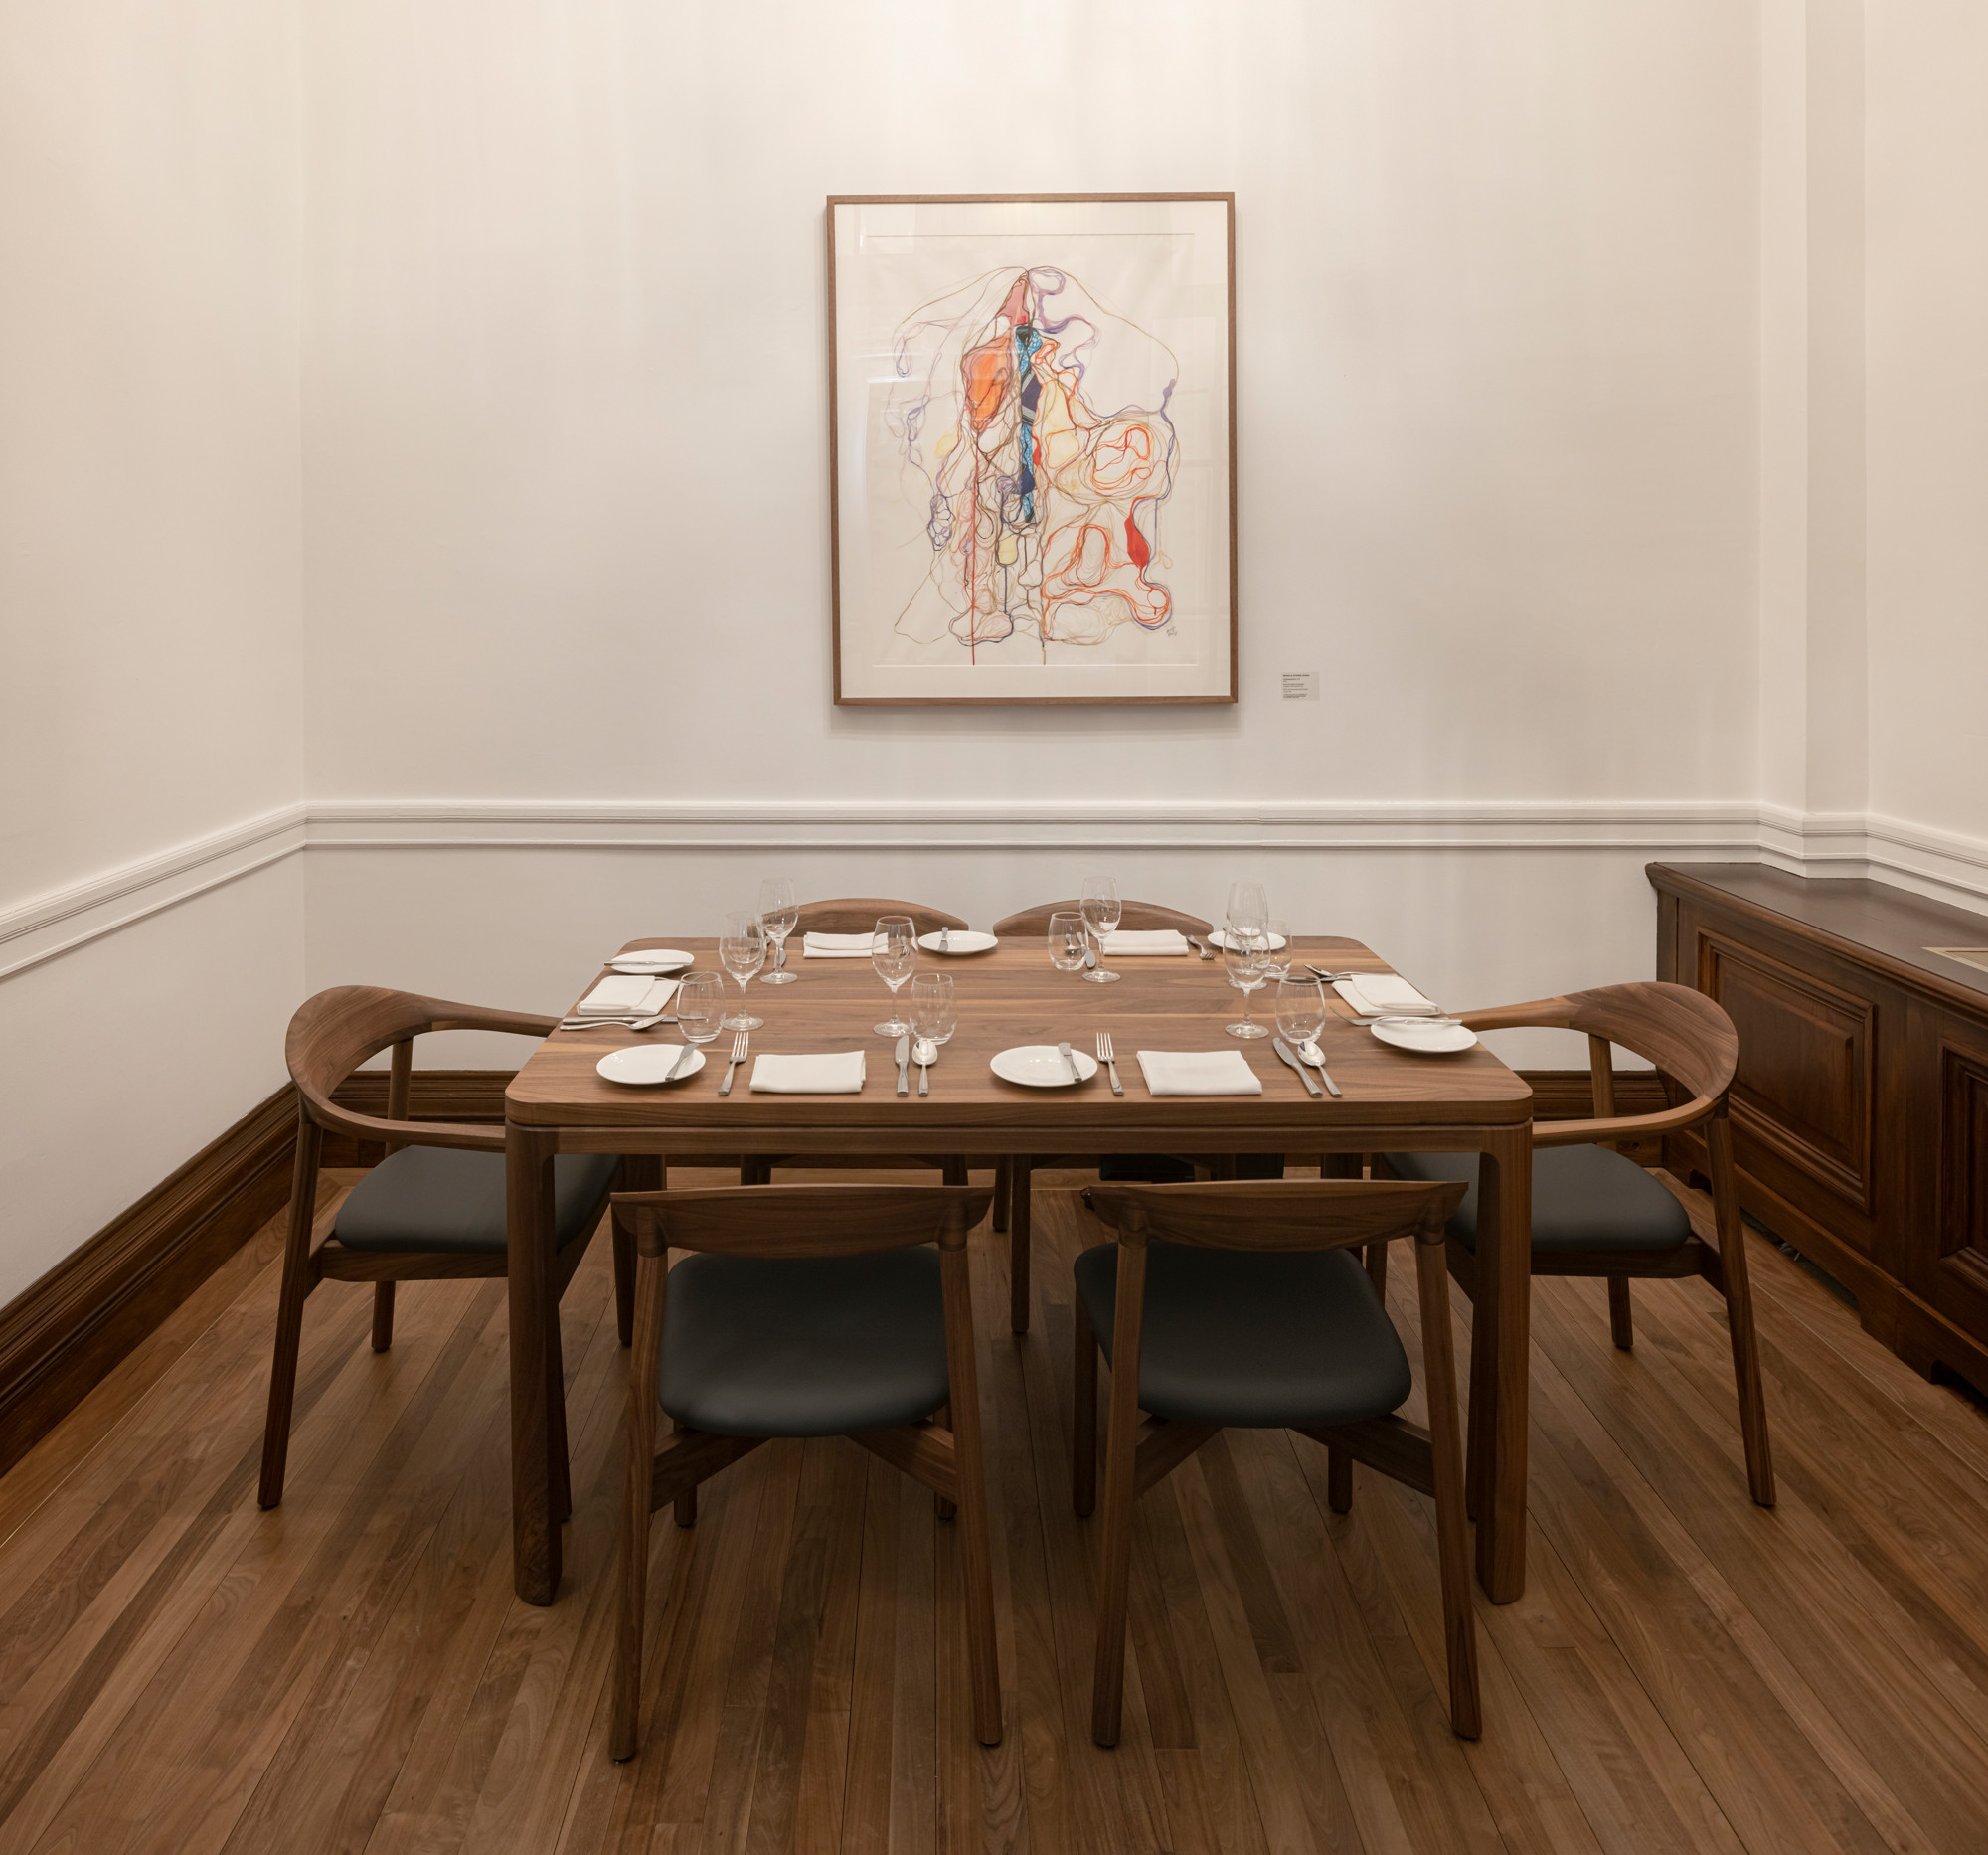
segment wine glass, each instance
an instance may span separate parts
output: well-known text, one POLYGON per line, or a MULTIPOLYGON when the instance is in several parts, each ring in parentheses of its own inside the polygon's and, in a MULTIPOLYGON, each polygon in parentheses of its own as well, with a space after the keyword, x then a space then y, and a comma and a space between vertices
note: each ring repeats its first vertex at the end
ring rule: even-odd
POLYGON ((1275 1008, 1278 1027, 1287 1042, 1301 1055, 1307 1045, 1316 1043, 1328 1015, 1324 984, 1316 979, 1285 976, 1278 981, 1275 992, 1275 1008))
POLYGON ((686 1042, 694 1046, 707 1045, 718 1036, 725 1003, 724 979, 722 973, 706 970, 691 970, 683 974, 673 1001, 673 1006, 680 1030, 686 1042))
POLYGON ((1074 971, 1082 968, 1088 949, 1088 933, 1082 915, 1073 912, 1052 913, 1047 937, 1052 964, 1062 971, 1074 971))
POLYGON ((1265 969, 1269 981, 1280 981, 1287 976, 1293 956, 1287 922, 1279 918, 1269 917, 1265 922, 1267 948, 1265 958, 1265 969))
POLYGON ((1268 913, 1264 887, 1260 882, 1237 881, 1230 885, 1226 912, 1228 928, 1244 933, 1267 925, 1268 913))
POLYGON ((1251 1014, 1251 994, 1266 983, 1268 975, 1265 964, 1267 952, 1266 935, 1262 928, 1245 934, 1232 928, 1225 937, 1224 954, 1225 972, 1230 985, 1242 991, 1244 997, 1244 1015, 1242 1020, 1226 1026, 1230 1034, 1245 1039, 1261 1038, 1268 1034, 1265 1027, 1254 1024, 1251 1014))
MULTIPOLYGON (((1101 962, 1104 937, 1116 928, 1121 918, 1122 908, 1115 879, 1093 877, 1085 879, 1080 906, 1083 924, 1096 938, 1098 958, 1101 962)), ((1100 963, 1084 975, 1086 981, 1102 983, 1115 982, 1121 975, 1104 969, 1100 963)))
POLYGON ((755 912, 736 911, 727 914, 725 929, 719 940, 720 962, 741 986, 742 1002, 738 1009, 722 1018, 723 1027, 739 1031, 749 1031, 762 1027, 764 1020, 749 1013, 743 1001, 747 986, 765 962, 768 938, 763 923, 755 912))
POLYGON ((956 1030, 957 1008, 953 976, 945 973, 918 973, 911 982, 910 1021, 916 1037, 942 1046, 956 1030))
POLYGON ((797 976, 785 968, 784 943, 797 922, 798 909, 793 882, 789 879, 768 878, 761 882, 759 896, 759 914, 774 948, 773 970, 762 973, 760 982, 777 985, 794 982, 797 976))
POLYGON ((873 967, 890 988, 892 997, 892 1017, 872 1027, 877 1034, 894 1037, 908 1034, 911 1026, 897 1015, 896 994, 916 969, 917 953, 914 923, 908 916, 881 917, 874 926, 872 950, 873 967))

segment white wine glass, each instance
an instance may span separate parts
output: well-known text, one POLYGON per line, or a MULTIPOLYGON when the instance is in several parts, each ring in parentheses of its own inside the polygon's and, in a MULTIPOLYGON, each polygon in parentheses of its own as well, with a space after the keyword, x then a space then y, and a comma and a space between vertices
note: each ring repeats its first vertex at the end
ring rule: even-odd
POLYGON ((1285 1040, 1301 1055, 1307 1045, 1316 1043, 1328 1016, 1324 985, 1315 979, 1286 976, 1278 981, 1274 994, 1277 1025, 1285 1040))
POLYGON ((1047 935, 1049 952, 1054 967, 1064 971, 1075 971, 1082 968, 1088 949, 1088 932, 1082 916, 1075 912, 1052 913, 1047 935))
POLYGON ((672 1003, 681 1033, 687 1043, 700 1047, 710 1043, 718 1036, 726 997, 723 974, 708 970, 692 970, 684 973, 672 1003))
POLYGON ((725 929, 719 940, 720 962, 741 986, 742 1003, 722 1019, 723 1027, 737 1031, 750 1031, 761 1027, 765 1020, 750 1013, 744 1002, 746 991, 751 980, 763 967, 767 948, 767 934, 760 917, 754 912, 737 911, 727 914, 725 929))
POLYGON ((1268 911, 1263 884, 1251 881, 1239 881, 1231 883, 1226 910, 1226 928, 1245 933, 1267 927, 1268 911))
POLYGON ((1240 932, 1233 928, 1225 937, 1224 956, 1225 974, 1231 986, 1242 991, 1244 997, 1243 1019, 1225 1027, 1230 1034, 1245 1040, 1268 1036, 1266 1028, 1255 1024, 1251 1015, 1251 994, 1265 984, 1268 976, 1265 964, 1267 949, 1265 935, 1261 929, 1248 933, 1240 932))
POLYGON ((890 988, 892 999, 891 1018, 872 1027, 878 1035, 894 1037, 908 1034, 911 1026, 897 1014, 896 997, 899 990, 916 969, 917 954, 914 925, 910 917, 894 916, 878 919, 873 929, 872 951, 873 967, 890 988))
POLYGON ((1122 905, 1115 880, 1101 876, 1085 879, 1080 905, 1083 924, 1096 940, 1098 963, 1083 976, 1089 982, 1105 983, 1114 982, 1121 976, 1105 969, 1102 964, 1104 937, 1116 929, 1122 914, 1122 905))
POLYGON ((797 975, 786 969, 784 946, 796 924, 798 913, 795 886, 790 879, 768 878, 761 882, 759 896, 759 915, 773 947, 773 969, 762 973, 760 982, 775 985, 795 982, 797 975))
POLYGON ((1268 982, 1282 981, 1289 971, 1293 955, 1287 923, 1280 918, 1268 917, 1265 922, 1266 948, 1265 967, 1268 982))

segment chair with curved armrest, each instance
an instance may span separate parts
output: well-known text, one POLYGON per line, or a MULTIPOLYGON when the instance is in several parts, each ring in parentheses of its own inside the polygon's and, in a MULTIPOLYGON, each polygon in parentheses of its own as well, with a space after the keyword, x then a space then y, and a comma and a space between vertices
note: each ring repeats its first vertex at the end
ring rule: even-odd
POLYGON ((957 1516, 975 1734, 983 1745, 1000 1743, 1001 1713, 966 1232, 985 1214, 989 1191, 961 1186, 828 1184, 621 1194, 613 1200, 616 1223, 631 1222, 637 1243, 636 1331, 629 1381, 610 1755, 624 1761, 637 1751, 651 1514, 673 1504, 679 1526, 693 1524, 697 1485, 770 1437, 846 1435, 935 1491, 941 1517, 957 1516), (658 1411, 672 1419, 672 1433, 656 1439, 658 1411), (670 1248, 692 1252, 671 1270, 670 1248))
MULTIPOLYGON (((294 1013, 286 1038, 286 1061, 298 1096, 298 1128, 258 1499, 264 1509, 278 1505, 283 1489, 304 1301, 322 1280, 374 1283, 373 1349, 385 1353, 392 1344, 395 1282, 417 1279, 501 1277, 508 1273, 505 1139, 502 1127, 407 1119, 414 1037, 426 1032, 468 1029, 547 1037, 558 1020, 461 1004, 379 987, 344 986, 317 993, 294 1013), (331 1231, 313 1246, 316 1185, 323 1135, 327 1129, 386 1144, 387 1155, 340 1204, 331 1231), (386 1119, 337 1106, 332 1096, 354 1069, 384 1049, 392 1052, 386 1119)), ((598 1224, 622 1162, 614 1155, 561 1155, 554 1161, 555 1288, 562 1295, 598 1224)), ((554 1399, 554 1468, 562 1515, 570 1510, 562 1398, 554 1399)), ((562 1386, 559 1322, 550 1320, 551 1385, 562 1386)), ((633 1267, 616 1267, 617 1302, 628 1300, 633 1267)), ((623 1343, 629 1331, 629 1309, 621 1306, 623 1343)), ((615 1240, 632 1258, 632 1237, 615 1240)))
MULTIPOLYGON (((1129 900, 1122 902, 1119 928, 1130 931, 1172 930, 1205 938, 1213 929, 1204 919, 1156 904, 1129 900)), ((996 923, 991 931, 1000 937, 1046 936, 1051 916, 1058 913, 1080 913, 1082 903, 1077 898, 1038 905, 1018 912, 996 923)))
MULTIPOLYGON (((1633 1344, 1630 1280, 1704 1276, 1726 1299, 1749 1491, 1754 1502, 1771 1507, 1775 1496, 1757 1342, 1734 1166, 1728 1097, 1738 1059, 1738 1033, 1720 1005, 1691 988, 1655 981, 1619 984, 1559 997, 1460 1014, 1471 1029, 1563 1028, 1588 1037, 1593 1119, 1533 1123, 1531 1272, 1606 1278, 1614 1344, 1625 1351, 1633 1344), (1710 1163, 1717 1246, 1696 1237, 1682 1203, 1652 1175, 1611 1143, 1677 1131, 1703 1122, 1710 1163), (1689 1097, 1657 1113, 1618 1117, 1614 1111, 1612 1048, 1616 1043, 1654 1064, 1673 1098, 1682 1091, 1689 1097)), ((1397 1179, 1465 1181, 1469 1186, 1448 1229, 1451 1270, 1467 1293, 1474 1293, 1477 1157, 1471 1154, 1390 1153, 1382 1161, 1397 1179)))
POLYGON ((1349 1510, 1355 1458, 1434 1498, 1452 1729, 1462 1738, 1478 1737, 1480 1717, 1461 1453, 1443 1252, 1445 1225, 1463 1195, 1462 1186, 1297 1180, 1091 1188, 1085 1200, 1117 1240, 1084 1250, 1076 1261, 1073 1502, 1079 1517, 1092 1511, 1096 1476, 1096 1366, 1100 1349, 1111 1364, 1093 1678, 1092 1738, 1107 1747, 1119 1737, 1134 1501, 1224 1428, 1292 1429, 1329 1448, 1329 1505, 1349 1510), (1395 1416, 1411 1392, 1411 1368, 1379 1291, 1352 1252, 1410 1236, 1415 1239, 1428 1430, 1395 1416))

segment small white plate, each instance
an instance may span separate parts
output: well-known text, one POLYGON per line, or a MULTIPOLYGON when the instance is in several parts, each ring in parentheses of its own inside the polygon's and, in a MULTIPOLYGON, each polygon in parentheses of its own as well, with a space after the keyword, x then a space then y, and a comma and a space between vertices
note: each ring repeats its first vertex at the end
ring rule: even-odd
MULTIPOLYGON (((628 1046, 610 1052, 596 1063, 596 1071, 604 1079, 614 1083, 634 1086, 655 1085, 670 1079, 671 1068, 681 1057, 684 1047, 680 1042, 652 1045, 628 1046)), ((674 1080, 681 1081, 695 1074, 705 1065, 705 1052, 694 1048, 674 1080)))
POLYGON ((691 966, 694 962, 694 955, 678 949, 641 949, 614 957, 608 963, 612 971, 627 974, 664 975, 691 966))
POLYGON ((1479 1042, 1475 1032, 1454 1020, 1392 1017, 1379 1019, 1369 1027, 1377 1039, 1392 1046, 1417 1054, 1443 1054, 1466 1050, 1479 1042))
POLYGON ((950 935, 950 946, 941 945, 941 935, 935 932, 920 936, 917 943, 924 951, 951 956, 977 953, 991 950, 998 945, 998 938, 991 933, 977 930, 953 930, 950 935))
MULTIPOLYGON (((1209 943, 1220 949, 1226 947, 1227 942, 1224 930, 1216 929, 1207 936, 1209 943)), ((1279 950, 1287 945, 1287 938, 1282 935, 1273 934, 1269 936, 1271 950, 1279 950)))
MULTIPOLYGON (((1056 1046, 1037 1045, 1011 1048, 995 1055, 990 1061, 990 1067, 996 1075, 1010 1082, 1033 1087, 1051 1088, 1072 1086, 1070 1070, 1056 1046)), ((1086 1081, 1097 1073, 1097 1060, 1074 1047, 1072 1054, 1080 1079, 1086 1081)))

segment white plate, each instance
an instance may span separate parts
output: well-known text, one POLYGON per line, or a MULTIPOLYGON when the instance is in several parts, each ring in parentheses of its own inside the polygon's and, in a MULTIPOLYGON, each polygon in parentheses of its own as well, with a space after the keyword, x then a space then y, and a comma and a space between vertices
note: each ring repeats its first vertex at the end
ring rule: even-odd
POLYGON ((1455 1021, 1393 1017, 1379 1019, 1369 1027, 1377 1039, 1392 1046, 1417 1054, 1437 1054, 1458 1052, 1472 1047, 1479 1041, 1475 1032, 1455 1021))
POLYGON ((917 943, 925 951, 953 956, 983 952, 998 946, 998 938, 991 933, 977 930, 952 930, 949 947, 941 944, 941 936, 935 932, 920 936, 917 943))
MULTIPOLYGON (((614 1083, 635 1086, 660 1084, 669 1078, 671 1067, 681 1057, 684 1047, 680 1042, 650 1045, 628 1046, 611 1051, 596 1063, 596 1071, 604 1079, 614 1083)), ((695 1074, 705 1065, 705 1052, 701 1049, 694 1049, 675 1079, 681 1081, 695 1074)))
MULTIPOLYGON (((1224 948, 1227 944, 1224 930, 1216 929, 1207 936, 1209 943, 1218 948, 1224 948)), ((1271 951, 1281 949, 1287 945, 1286 936, 1273 934, 1269 936, 1271 951)))
POLYGON ((694 955, 678 949, 641 949, 614 957, 608 964, 613 971, 626 974, 663 975, 692 966, 694 955))
MULTIPOLYGON (((1007 1081, 1028 1086, 1049 1088, 1073 1086, 1070 1071, 1056 1046, 1037 1045, 1011 1048, 995 1055, 990 1061, 990 1067, 996 1075, 1007 1081)), ((1096 1059, 1074 1047, 1072 1053, 1080 1079, 1087 1081, 1097 1073, 1096 1059)))

